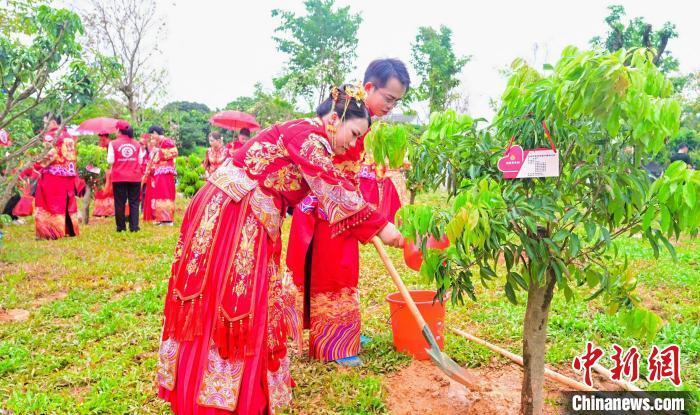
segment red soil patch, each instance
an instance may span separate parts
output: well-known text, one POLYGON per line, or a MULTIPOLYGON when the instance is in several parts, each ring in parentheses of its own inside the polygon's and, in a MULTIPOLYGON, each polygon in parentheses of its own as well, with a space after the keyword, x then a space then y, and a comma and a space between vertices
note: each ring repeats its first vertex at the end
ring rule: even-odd
POLYGON ((0 309, 0 324, 3 323, 25 321, 28 319, 30 315, 29 311, 21 309, 10 309, 8 310, 0 309))
MULTIPOLYGON (((483 387, 478 391, 472 391, 457 382, 452 381, 430 362, 414 360, 408 367, 387 378, 385 383, 388 394, 387 400, 390 413, 397 415, 419 414, 424 413, 441 414, 489 415, 518 414, 520 407, 520 393, 523 373, 520 367, 513 364, 493 362, 484 367, 473 369, 466 369, 468 373, 481 380, 483 387)), ((567 388, 550 381, 545 381, 545 414, 564 414, 562 392, 567 388)), ((614 384, 607 382, 603 383, 601 378, 596 377, 594 385, 598 388, 606 390, 617 390, 614 384)), ((560 372, 575 379, 580 376, 565 370, 560 372)))

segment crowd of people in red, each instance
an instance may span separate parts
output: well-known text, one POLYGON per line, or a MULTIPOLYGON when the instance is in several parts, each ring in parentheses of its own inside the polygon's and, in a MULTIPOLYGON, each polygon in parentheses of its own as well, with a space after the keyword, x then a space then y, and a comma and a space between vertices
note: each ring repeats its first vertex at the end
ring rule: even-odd
MULTIPOLYGON (((396 212, 407 198, 403 173, 373 162, 364 149, 364 140, 374 118, 387 115, 408 91, 410 80, 405 65, 397 59, 379 59, 368 65, 363 84, 334 87, 326 100, 317 108, 315 117, 274 124, 250 138, 250 130, 240 129, 237 140, 224 144, 218 131, 210 134, 204 165, 207 182, 195 194, 183 216, 164 307, 164 322, 157 362, 158 393, 178 414, 269 414, 292 401, 287 341, 290 337, 313 358, 346 366, 362 365, 359 278, 359 245, 377 237, 388 246, 401 247, 404 239, 393 223, 396 212), (281 225, 288 214, 292 219, 285 263, 281 264, 282 250, 281 225), (303 329, 309 329, 309 344, 305 348, 301 343, 303 329)), ((172 226, 174 219, 177 146, 158 126, 152 126, 138 141, 130 124, 118 120, 114 139, 103 133, 98 144, 106 148, 109 167, 104 186, 95 193, 95 216, 115 216, 117 231, 129 231, 139 231, 139 212, 144 220, 172 226)), ((46 118, 45 157, 21 175, 21 193, 12 211, 19 216, 34 215, 37 239, 53 239, 79 235, 77 202, 84 185, 77 172, 76 138, 67 132, 58 118, 46 118)))

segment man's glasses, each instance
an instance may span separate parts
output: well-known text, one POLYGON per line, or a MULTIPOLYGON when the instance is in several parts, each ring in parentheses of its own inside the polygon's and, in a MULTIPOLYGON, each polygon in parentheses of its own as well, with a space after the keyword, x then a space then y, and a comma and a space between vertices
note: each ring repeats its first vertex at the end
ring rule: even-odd
POLYGON ((401 98, 396 98, 388 96, 383 92, 381 90, 377 90, 377 91, 382 97, 386 104, 393 106, 396 106, 401 100, 401 98))

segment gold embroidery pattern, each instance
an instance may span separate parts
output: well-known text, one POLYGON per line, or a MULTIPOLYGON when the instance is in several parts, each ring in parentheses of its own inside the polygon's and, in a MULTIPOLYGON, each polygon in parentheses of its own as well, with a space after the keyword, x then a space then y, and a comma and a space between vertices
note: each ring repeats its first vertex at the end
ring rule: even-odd
POLYGON ((268 234, 273 241, 278 239, 283 219, 280 210, 276 205, 273 197, 264 193, 258 187, 254 191, 250 200, 250 205, 253 212, 262 225, 265 227, 268 234))
POLYGON ((250 178, 243 169, 237 167, 230 162, 226 162, 221 166, 209 177, 208 181, 231 197, 236 202, 240 201, 247 193, 258 185, 257 181, 250 178))
POLYGON ((284 166, 278 170, 269 174, 268 175, 264 182, 265 186, 281 192, 284 191, 295 191, 301 189, 301 175, 298 168, 291 166, 284 166))
POLYGON ((209 350, 208 363, 203 377, 198 399, 198 403, 203 406, 217 408, 231 411, 235 410, 240 389, 240 385, 243 373, 244 363, 243 359, 228 360, 222 359, 219 354, 216 346, 212 345, 209 350))
POLYGON ((289 368, 290 364, 290 358, 287 356, 280 360, 280 366, 278 370, 274 372, 268 371, 268 381, 270 405, 273 413, 289 405, 292 400, 292 380, 289 368))
POLYGON ((220 213, 223 201, 223 197, 221 193, 216 193, 207 206, 203 217, 193 237, 192 250, 196 256, 200 255, 206 251, 210 244, 213 236, 213 230, 220 213))
POLYGON ((261 175, 265 169, 277 159, 283 157, 285 152, 276 144, 265 142, 256 142, 250 146, 246 153, 245 164, 249 172, 253 175, 261 175))
POLYGON ((334 224, 358 212, 367 205, 359 192, 355 190, 347 190, 341 184, 335 185, 327 182, 318 177, 306 177, 306 180, 314 194, 318 197, 319 203, 326 213, 330 224, 334 224))
POLYGON ((242 231, 241 238, 235 260, 235 270, 238 277, 234 290, 239 297, 245 289, 245 282, 253 269, 255 262, 254 252, 256 241, 258 234, 258 227, 256 219, 251 215, 247 217, 244 227, 242 231))
POLYGON ((186 268, 188 275, 194 274, 198 269, 205 268, 206 256, 202 256, 207 250, 211 243, 213 238, 213 232, 220 214, 223 203, 223 197, 222 193, 216 193, 206 207, 202 218, 197 229, 194 234, 192 240, 192 246, 191 250, 192 254, 186 268), (204 258, 204 261, 199 260, 204 258))
POLYGON ((173 391, 175 384, 177 359, 179 347, 179 343, 172 339, 168 339, 161 342, 159 350, 157 366, 157 380, 159 385, 168 390, 173 391))
POLYGON ((309 161, 309 163, 327 172, 334 172, 335 170, 331 157, 332 152, 328 143, 322 136, 311 133, 301 146, 300 154, 309 161))
POLYGON ((268 348, 275 349, 280 341, 284 342, 284 335, 285 329, 280 325, 284 324, 283 313, 284 312, 282 279, 280 277, 278 271, 278 267, 276 263, 276 258, 273 254, 268 265, 269 288, 268 295, 268 348), (274 334, 277 332, 284 334, 279 337, 274 334))

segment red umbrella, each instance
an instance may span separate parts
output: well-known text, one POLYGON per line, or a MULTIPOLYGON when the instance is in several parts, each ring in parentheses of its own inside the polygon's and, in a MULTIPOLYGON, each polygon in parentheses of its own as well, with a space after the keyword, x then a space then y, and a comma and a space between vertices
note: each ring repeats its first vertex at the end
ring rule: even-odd
POLYGON ((244 128, 251 130, 255 130, 260 128, 260 125, 256 122, 255 117, 250 114, 243 112, 230 110, 217 113, 210 118, 211 124, 220 127, 227 129, 238 130, 244 128))
POLYGON ((113 118, 103 117, 99 117, 86 120, 78 126, 77 131, 83 134, 93 134, 95 135, 116 133, 117 129, 116 124, 121 120, 113 118))

